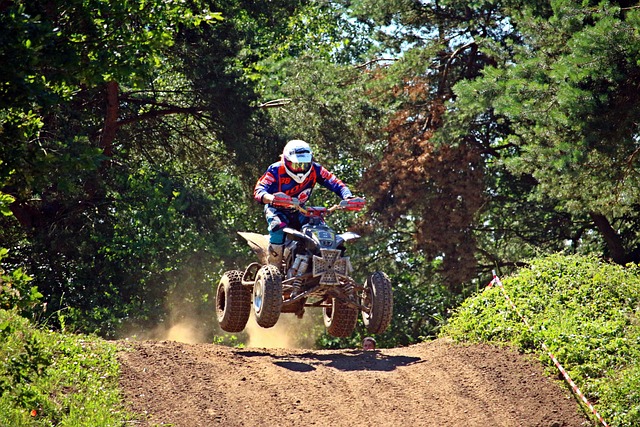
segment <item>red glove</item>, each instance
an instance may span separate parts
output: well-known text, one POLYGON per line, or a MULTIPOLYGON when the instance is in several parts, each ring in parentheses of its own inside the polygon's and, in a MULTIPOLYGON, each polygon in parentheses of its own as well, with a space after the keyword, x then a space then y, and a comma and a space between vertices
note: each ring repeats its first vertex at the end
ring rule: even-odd
POLYGON ((272 202, 271 201, 271 205, 278 207, 289 207, 293 206, 293 199, 288 195, 284 193, 280 192, 274 194, 274 198, 272 202))
POLYGON ((344 207, 345 210, 352 211, 360 211, 365 205, 365 200, 364 198, 356 197, 352 197, 344 201, 340 204, 344 207))

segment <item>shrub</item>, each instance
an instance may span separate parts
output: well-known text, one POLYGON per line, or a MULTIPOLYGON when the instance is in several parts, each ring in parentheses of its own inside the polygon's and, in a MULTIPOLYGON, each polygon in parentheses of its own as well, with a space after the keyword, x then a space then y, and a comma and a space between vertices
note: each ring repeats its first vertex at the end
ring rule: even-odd
MULTIPOLYGON (((6 272, 0 267, 0 309, 8 309, 17 308, 22 315, 32 315, 34 309, 39 303, 43 295, 38 291, 37 287, 28 286, 33 279, 22 271, 21 267, 10 272, 6 272)), ((7 216, 13 215, 8 206, 14 202, 14 198, 4 193, 0 192, 0 215, 7 216)), ((0 265, 3 259, 7 257, 9 250, 0 247, 0 265)))
MULTIPOLYGON (((7 272, 0 267, 0 309, 10 309, 15 308, 23 315, 29 317, 33 315, 34 309, 38 306, 43 295, 39 292, 37 287, 28 285, 32 279, 20 268, 7 272)), ((0 262, 7 256, 8 250, 0 247, 0 262)))
POLYGON ((115 345, 92 337, 57 333, 36 328, 26 319, 19 316, 16 310, 0 310, 0 426, 104 426, 123 426, 128 416, 123 407, 118 388, 118 368, 115 345))
POLYGON ((636 264, 623 267, 603 262, 594 257, 566 256, 557 254, 532 260, 528 268, 520 270, 516 275, 503 280, 505 290, 531 328, 527 328, 520 316, 512 308, 498 287, 491 287, 466 300, 456 311, 451 320, 443 329, 443 334, 458 340, 508 343, 517 346, 522 352, 537 352, 550 371, 555 368, 551 360, 541 348, 542 341, 556 357, 592 403, 597 404, 600 414, 611 424, 619 426, 640 426, 640 321, 638 317, 640 310, 640 269, 636 264))

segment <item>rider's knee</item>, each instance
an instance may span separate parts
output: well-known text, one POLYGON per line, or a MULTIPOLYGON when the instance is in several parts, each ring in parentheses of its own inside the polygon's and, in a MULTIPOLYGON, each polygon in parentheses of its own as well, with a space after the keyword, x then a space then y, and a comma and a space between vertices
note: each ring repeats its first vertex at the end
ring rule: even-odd
POLYGON ((270 230, 269 233, 270 237, 269 242, 272 244, 280 245, 284 244, 285 236, 283 229, 278 229, 280 230, 274 231, 270 230))

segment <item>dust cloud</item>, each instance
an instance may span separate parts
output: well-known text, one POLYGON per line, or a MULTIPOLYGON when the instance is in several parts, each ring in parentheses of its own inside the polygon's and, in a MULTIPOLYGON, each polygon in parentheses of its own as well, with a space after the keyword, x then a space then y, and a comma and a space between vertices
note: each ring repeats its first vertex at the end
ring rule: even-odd
POLYGON ((124 338, 129 339, 142 341, 146 340, 159 341, 165 341, 165 340, 191 344, 203 343, 207 342, 206 338, 207 334, 202 328, 202 323, 196 320, 183 320, 178 322, 174 321, 166 325, 160 325, 148 330, 130 330, 122 334, 124 338))
MULTIPOLYGON (((212 327, 210 319, 205 319, 201 312, 199 315, 199 307, 191 301, 184 298, 184 294, 196 293, 182 285, 180 293, 175 292, 168 295, 164 304, 167 315, 165 321, 153 327, 143 327, 131 325, 124 327, 122 335, 126 338, 134 340, 171 341, 189 344, 208 343, 212 334, 212 327)), ((214 312, 211 316, 215 316, 214 312)))
MULTIPOLYGON (((165 306, 168 311, 166 321, 151 328, 142 328, 131 325, 122 329, 121 337, 134 340, 172 341, 190 344, 205 344, 212 343, 216 336, 228 338, 229 334, 221 330, 215 321, 215 312, 210 314, 208 319, 199 318, 197 309, 192 302, 182 299, 176 295, 169 295, 166 301, 165 306)), ((236 340, 233 345, 241 344, 246 347, 261 348, 306 349, 315 349, 315 343, 324 330, 322 315, 322 310, 318 308, 308 307, 302 319, 298 318, 292 313, 282 313, 276 325, 271 328, 263 328, 258 325, 252 312, 243 333, 234 334, 236 340)))
POLYGON ((190 344, 202 343, 205 342, 205 333, 199 329, 197 323, 194 321, 185 321, 163 328, 158 328, 152 333, 157 337, 156 339, 173 341, 190 344))
MULTIPOLYGON (((252 313, 244 331, 238 337, 238 342, 246 347, 259 348, 306 349, 315 349, 315 342, 324 330, 321 311, 309 308, 302 319, 297 318, 293 313, 282 313, 275 327, 269 328, 263 328, 258 325, 252 313)), ((190 344, 211 343, 211 332, 200 319, 190 319, 180 316, 170 315, 168 323, 146 330, 130 330, 123 335, 128 339, 143 341, 147 340, 156 341, 172 341, 190 344)))
POLYGON ((297 318, 294 314, 288 313, 281 314, 277 324, 271 328, 262 328, 256 323, 253 312, 244 331, 249 335, 245 346, 257 348, 311 349, 314 349, 316 340, 323 330, 321 312, 308 309, 302 319, 297 318))

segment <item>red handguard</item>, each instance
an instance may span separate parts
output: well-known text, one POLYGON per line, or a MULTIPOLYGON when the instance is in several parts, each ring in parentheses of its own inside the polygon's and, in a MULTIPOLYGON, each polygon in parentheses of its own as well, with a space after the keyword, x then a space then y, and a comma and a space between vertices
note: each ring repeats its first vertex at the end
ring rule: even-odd
POLYGON ((274 194, 274 198, 272 202, 271 201, 271 205, 278 207, 290 207, 294 205, 293 200, 290 196, 284 193, 280 192, 274 194))
POLYGON ((364 207, 366 202, 364 198, 356 197, 353 198, 345 200, 340 204, 343 205, 345 210, 352 211, 359 211, 364 207))

